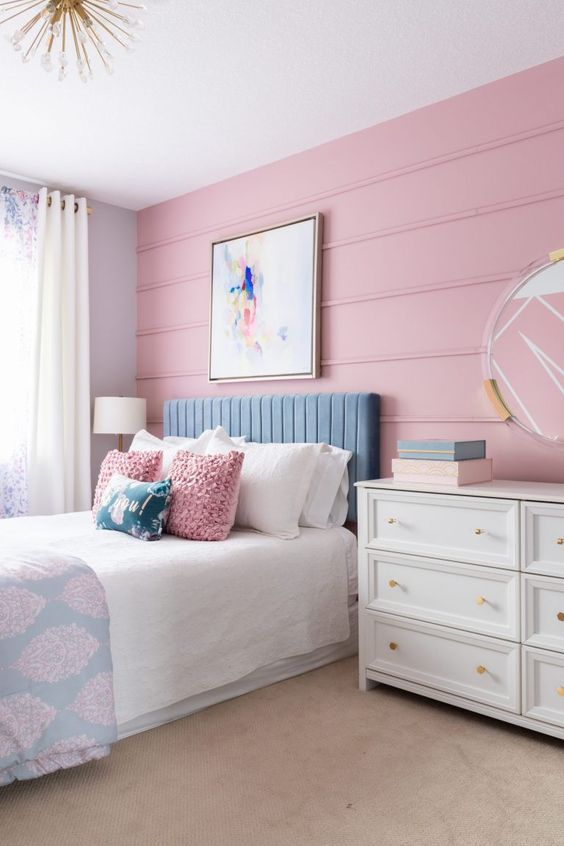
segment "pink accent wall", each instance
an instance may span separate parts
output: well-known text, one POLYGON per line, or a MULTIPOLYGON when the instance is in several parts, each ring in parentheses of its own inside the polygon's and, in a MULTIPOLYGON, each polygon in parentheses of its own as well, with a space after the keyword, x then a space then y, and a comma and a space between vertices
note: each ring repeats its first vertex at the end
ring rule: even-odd
POLYGON ((495 417, 482 389, 485 332, 493 308, 522 268, 553 249, 564 246, 564 59, 560 59, 145 210, 138 215, 138 394, 147 397, 152 428, 159 432, 164 399, 203 395, 362 390, 379 392, 383 398, 382 472, 388 475, 397 438, 420 437, 486 438, 496 477, 564 481, 564 450, 541 444, 495 417), (318 380, 209 385, 207 377, 210 240, 316 211, 324 213, 322 305, 322 377, 318 380))

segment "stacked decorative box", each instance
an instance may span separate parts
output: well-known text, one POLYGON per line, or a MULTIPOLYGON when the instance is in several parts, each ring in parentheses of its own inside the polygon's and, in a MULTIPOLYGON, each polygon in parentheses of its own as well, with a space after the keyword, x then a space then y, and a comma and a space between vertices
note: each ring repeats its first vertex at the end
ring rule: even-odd
POLYGON ((445 440, 399 440, 398 445, 398 458, 392 460, 393 479, 398 482, 442 485, 454 487, 492 481, 492 459, 485 458, 486 446, 485 440, 467 441, 445 440))

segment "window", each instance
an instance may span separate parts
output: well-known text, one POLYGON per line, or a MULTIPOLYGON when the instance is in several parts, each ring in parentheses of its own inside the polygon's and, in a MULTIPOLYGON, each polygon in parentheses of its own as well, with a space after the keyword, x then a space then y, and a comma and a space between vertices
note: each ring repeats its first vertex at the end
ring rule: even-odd
POLYGON ((30 384, 32 347, 35 324, 36 280, 35 268, 37 233, 37 217, 38 195, 1 186, 0 191, 0 449, 0 517, 19 516, 27 512, 27 488, 26 465, 28 416, 28 393, 30 384))

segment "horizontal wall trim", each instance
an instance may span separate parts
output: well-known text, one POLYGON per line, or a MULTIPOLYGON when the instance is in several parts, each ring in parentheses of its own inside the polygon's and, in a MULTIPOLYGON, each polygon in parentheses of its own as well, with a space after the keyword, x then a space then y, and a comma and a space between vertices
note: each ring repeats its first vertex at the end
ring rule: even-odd
MULTIPOLYGON (((451 423, 456 424, 477 423, 481 424, 490 423, 499 423, 503 422, 498 417, 446 416, 406 415, 381 415, 380 422, 384 424, 397 423, 409 423, 413 422, 420 423, 451 423)), ((147 425, 162 425, 164 421, 161 417, 147 420, 147 425)))
POLYGON ((209 321, 202 321, 168 326, 144 329, 136 331, 136 336, 138 337, 182 331, 206 327, 209 325, 209 321))
POLYGON ((337 307, 351 304, 368 302, 376 300, 407 296, 413 296, 435 292, 501 282, 509 282, 517 276, 518 272, 511 272, 471 277, 419 286, 408 286, 376 292, 326 300, 321 303, 322 308, 337 307))
POLYGON ((208 270, 196 273, 182 276, 162 281, 152 282, 147 285, 141 286, 137 286, 136 291, 139 293, 165 287, 196 281, 202 278, 207 278, 209 274, 208 270))
MULTIPOLYGON (((479 276, 470 276, 459 279, 452 279, 441 282, 432 282, 427 285, 410 285, 400 288, 389 288, 383 291, 376 291, 366 294, 358 294, 348 297, 336 297, 331 300, 322 300, 320 308, 336 308, 357 303, 367 303, 377 300, 386 300, 395 297, 411 297, 420 294, 429 294, 435 291, 448 291, 458 288, 467 288, 477 285, 485 285, 495 282, 509 282, 517 276, 520 271, 513 270, 501 273, 483 274, 479 276)), ((208 320, 195 323, 186 323, 170 326, 161 326, 149 329, 140 329, 136 335, 156 335, 162 332, 176 332, 182 329, 189 329, 208 325, 208 320)))
POLYGON ((564 130, 564 121, 559 121, 497 138, 490 141, 468 147, 463 147, 445 154, 421 160, 412 164, 382 172, 371 177, 344 183, 327 190, 303 196, 294 200, 266 207, 236 218, 231 218, 208 226, 149 242, 138 246, 137 251, 142 253, 203 235, 238 226, 275 214, 289 211, 305 205, 311 205, 332 197, 362 189, 371 185, 391 180, 423 170, 436 167, 449 162, 477 155, 503 147, 524 142, 528 140, 564 130))
MULTIPOLYGON (((485 352, 485 346, 442 350, 434 350, 400 354, 389 354, 346 358, 322 359, 321 367, 334 366, 344 366, 358 364, 424 359, 479 355, 485 352)), ((142 381, 199 376, 207 376, 207 370, 188 370, 184 371, 163 372, 152 374, 140 374, 136 376, 137 381, 142 381)))
POLYGON ((176 378, 186 378, 200 376, 208 376, 207 370, 185 370, 187 371, 164 372, 153 374, 140 374, 136 376, 136 381, 146 381, 176 378))
POLYGON ((325 251, 348 246, 372 240, 376 240, 422 229, 434 227, 478 217, 499 213, 564 197, 564 187, 550 191, 521 197, 480 207, 474 207, 443 215, 421 219, 413 222, 375 230, 346 238, 325 243, 322 249, 325 251))
POLYGON ((324 359, 320 362, 323 367, 332 366, 340 366, 369 363, 390 362, 406 360, 412 360, 479 355, 485 352, 485 346, 475 347, 440 350, 434 350, 397 354, 387 354, 371 356, 363 356, 346 358, 324 359))
POLYGON ((478 423, 482 424, 487 423, 499 423, 504 422, 499 417, 477 416, 446 416, 404 415, 382 415, 380 419, 380 423, 402 423, 406 422, 437 423, 478 423))
MULTIPOLYGON (((377 240, 427 228, 459 222, 470 219, 510 211, 527 206, 564 198, 564 188, 558 188, 550 191, 519 197, 504 201, 479 207, 472 207, 443 215, 424 218, 418 220, 379 229, 324 243, 321 248, 324 252, 357 244, 372 240, 377 240)), ((178 277, 171 280, 147 284, 136 289, 140 292, 185 282, 189 282, 209 276, 208 271, 199 273, 184 277, 178 277)))

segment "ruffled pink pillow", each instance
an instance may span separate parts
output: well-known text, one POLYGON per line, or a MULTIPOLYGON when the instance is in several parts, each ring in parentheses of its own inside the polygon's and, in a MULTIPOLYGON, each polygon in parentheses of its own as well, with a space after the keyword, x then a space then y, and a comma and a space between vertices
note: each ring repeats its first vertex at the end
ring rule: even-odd
POLYGON ((214 541, 226 539, 233 525, 238 501, 241 470, 245 454, 238 451, 231 451, 225 454, 199 455, 183 450, 177 453, 173 461, 170 471, 172 482, 172 499, 165 531, 187 539, 214 541))
POLYGON ((104 492, 112 476, 116 473, 141 482, 151 482, 159 479, 163 455, 162 451, 142 451, 122 452, 118 450, 108 452, 101 465, 94 497, 94 501, 92 513, 95 518, 104 492))

